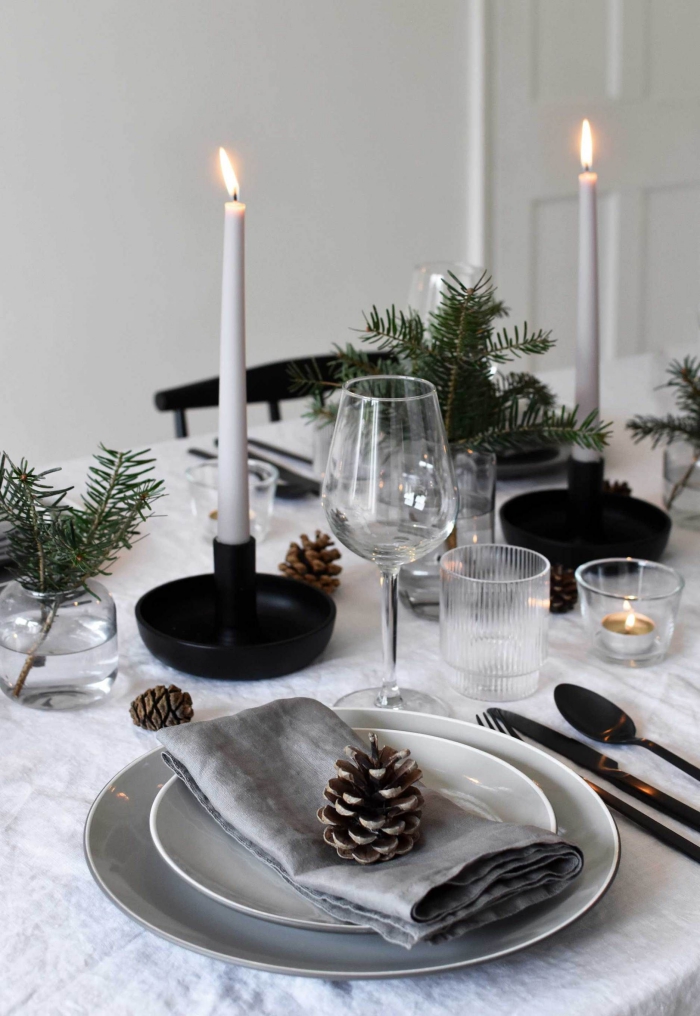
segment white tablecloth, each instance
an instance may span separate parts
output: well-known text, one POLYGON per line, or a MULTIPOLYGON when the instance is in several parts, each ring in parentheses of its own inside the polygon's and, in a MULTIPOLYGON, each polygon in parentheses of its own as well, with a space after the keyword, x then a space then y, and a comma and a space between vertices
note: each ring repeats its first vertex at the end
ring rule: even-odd
MULTIPOLYGON (((132 607, 140 594, 157 583, 210 568, 210 547, 190 514, 184 471, 194 461, 185 450, 201 438, 157 446, 158 472, 166 481, 170 497, 160 505, 167 516, 149 524, 150 536, 120 559, 109 582, 119 609, 120 673, 109 701, 84 711, 46 715, 0 699, 1 956, 0 1012, 30 1014, 167 1014, 173 1016, 255 1012, 261 1014, 343 1013, 354 1016, 396 1012, 424 1016, 449 1012, 496 1016, 665 1016, 700 1013, 700 865, 661 845, 620 817, 622 860, 618 877, 600 905, 562 933, 509 959, 445 976, 377 982, 334 982, 279 976, 217 962, 179 948, 142 930, 104 898, 89 874, 82 853, 83 824, 91 802, 112 775, 153 745, 152 736, 134 728, 127 712, 131 698, 149 686, 174 680, 193 695, 197 720, 217 716, 281 696, 309 695, 331 704, 340 694, 368 684, 380 656, 378 585, 374 567, 344 552, 336 631, 325 656, 303 673, 274 681, 229 683, 192 678, 166 670, 150 656, 137 635, 132 607)), ((681 623, 667 661, 649 669, 632 670, 605 664, 589 656, 579 613, 552 618, 549 658, 538 693, 517 708, 566 731, 552 703, 552 689, 559 680, 574 680, 606 694, 631 712, 642 732, 700 763, 697 732, 700 709, 700 538, 676 527, 665 560, 683 573, 688 582, 681 607, 681 623)), ((438 648, 438 625, 417 619, 401 608, 399 639, 401 681, 446 696, 456 716, 472 720, 482 706, 452 692, 438 648)), ((270 536, 259 548, 260 570, 275 570, 291 538, 325 524, 317 499, 279 503, 270 536)), ((645 448, 634 450, 620 428, 608 461, 608 474, 629 480, 639 495, 660 501, 660 455, 645 448)), ((610 751, 638 773, 700 808, 700 785, 640 748, 610 751)), ((284 424, 274 437, 300 441, 298 426, 284 424)), ((79 483, 87 461, 67 465, 66 478, 79 483)), ((501 487, 501 498, 523 488, 511 483, 501 487)))

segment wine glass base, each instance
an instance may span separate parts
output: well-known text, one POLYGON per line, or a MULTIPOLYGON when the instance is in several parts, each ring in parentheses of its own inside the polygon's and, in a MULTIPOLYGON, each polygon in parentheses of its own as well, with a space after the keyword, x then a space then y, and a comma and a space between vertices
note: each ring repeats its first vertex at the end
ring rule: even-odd
POLYGON ((402 710, 425 713, 442 716, 449 716, 451 711, 448 705, 437 697, 411 689, 402 688, 399 705, 379 707, 377 700, 380 691, 379 687, 364 689, 347 694, 335 702, 335 707, 352 708, 385 708, 389 711, 402 710))

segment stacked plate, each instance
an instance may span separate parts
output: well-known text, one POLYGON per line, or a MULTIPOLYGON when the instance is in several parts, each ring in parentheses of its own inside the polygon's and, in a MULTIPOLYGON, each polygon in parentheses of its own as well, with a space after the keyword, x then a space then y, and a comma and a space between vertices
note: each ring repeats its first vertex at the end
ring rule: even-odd
POLYGON ((573 771, 537 748, 502 734, 458 720, 407 712, 339 709, 338 714, 364 739, 374 729, 382 741, 409 748, 424 772, 424 782, 466 808, 493 820, 532 824, 558 832, 582 847, 586 864, 577 882, 554 899, 440 946, 422 944, 408 951, 385 941, 367 929, 337 922, 295 893, 281 878, 226 835, 164 764, 158 748, 137 760, 112 779, 92 805, 85 827, 85 853, 93 876, 109 898, 137 922, 165 938, 218 959, 275 972, 329 978, 372 978, 416 975, 454 969, 503 956, 546 938, 581 916, 599 900, 615 876, 619 859, 619 839, 615 825, 604 803, 573 771))

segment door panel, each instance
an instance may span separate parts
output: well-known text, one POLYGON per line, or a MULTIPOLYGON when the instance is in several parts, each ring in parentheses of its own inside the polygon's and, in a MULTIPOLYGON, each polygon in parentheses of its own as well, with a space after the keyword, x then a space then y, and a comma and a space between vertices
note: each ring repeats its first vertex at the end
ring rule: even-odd
POLYGON ((604 357, 668 349, 698 339, 697 307, 700 302, 700 103, 700 3, 690 0, 586 0, 498 0, 490 6, 490 93, 491 181, 490 227, 491 265, 499 290, 517 318, 526 318, 533 327, 552 328, 559 345, 541 365, 557 368, 573 364, 576 314, 578 148, 581 119, 589 117, 594 132, 594 168, 599 174, 599 259, 601 302, 601 343, 604 357))

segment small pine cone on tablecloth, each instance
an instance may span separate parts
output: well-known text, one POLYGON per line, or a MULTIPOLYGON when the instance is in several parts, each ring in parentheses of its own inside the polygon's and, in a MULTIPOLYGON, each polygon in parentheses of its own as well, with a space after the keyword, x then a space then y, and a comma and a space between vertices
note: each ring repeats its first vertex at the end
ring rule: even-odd
POLYGON ((345 754, 353 761, 340 760, 336 762, 337 777, 330 780, 323 794, 329 803, 318 810, 317 817, 326 827, 323 834, 324 841, 334 848, 341 858, 364 864, 387 861, 410 852, 418 839, 423 798, 415 783, 423 776, 414 759, 409 759, 409 748, 398 751, 388 746, 379 749, 376 733, 369 734, 370 753, 351 746, 345 747, 345 754))
POLYGON ((307 582, 331 594, 341 583, 337 577, 343 569, 335 563, 341 556, 340 552, 336 549, 330 536, 317 529, 313 541, 305 533, 300 536, 301 545, 295 542, 291 543, 284 562, 279 565, 279 569, 287 577, 307 582))
POLYGON ((171 684, 168 688, 161 685, 147 690, 133 700, 130 706, 130 714, 134 723, 144 729, 152 731, 189 722, 193 715, 192 700, 190 694, 171 684))
POLYGON ((622 480, 616 480, 612 481, 604 478, 603 485, 603 493, 615 494, 617 495, 630 496, 632 492, 631 488, 627 482, 622 480))
POLYGON ((550 613, 563 613, 573 610, 578 601, 578 593, 574 570, 558 564, 551 566, 550 579, 550 613))

